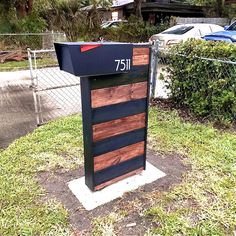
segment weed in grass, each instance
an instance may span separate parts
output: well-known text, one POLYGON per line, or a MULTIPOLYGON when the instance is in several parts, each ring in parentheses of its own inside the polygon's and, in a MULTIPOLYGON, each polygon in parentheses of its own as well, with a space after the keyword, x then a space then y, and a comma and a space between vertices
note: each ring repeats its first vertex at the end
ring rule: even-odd
POLYGON ((92 235, 95 236, 115 236, 116 234, 114 224, 118 222, 123 219, 124 215, 123 212, 117 212, 119 213, 114 212, 112 213, 111 213, 107 216, 103 217, 99 217, 93 220, 93 226, 92 235))
POLYGON ((68 213, 58 201, 50 200, 43 202, 42 200, 45 193, 37 183, 36 179, 38 171, 53 171, 58 168, 66 171, 70 169, 77 168, 79 164, 82 164, 83 159, 82 146, 83 142, 82 137, 82 123, 81 116, 71 116, 48 124, 39 128, 32 133, 26 136, 21 138, 10 145, 7 149, 0 152, 0 207, 1 211, 0 228, 0 235, 8 236, 17 235, 70 235, 70 229, 68 223, 68 213))
POLYGON ((151 208, 145 213, 158 225, 152 232, 163 235, 232 235, 236 227, 236 173, 235 169, 236 163, 236 134, 227 131, 221 132, 215 129, 210 125, 194 124, 183 122, 176 111, 165 111, 153 108, 150 112, 149 125, 149 137, 150 145, 155 151, 163 153, 177 153, 187 156, 186 160, 192 166, 192 170, 184 176, 183 182, 178 186, 174 187, 170 192, 163 195, 157 206, 151 208))

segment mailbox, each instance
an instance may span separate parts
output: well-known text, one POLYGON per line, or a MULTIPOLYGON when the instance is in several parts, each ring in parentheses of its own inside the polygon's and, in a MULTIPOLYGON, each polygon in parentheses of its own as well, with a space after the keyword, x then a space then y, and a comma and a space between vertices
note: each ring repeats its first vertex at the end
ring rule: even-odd
POLYGON ((111 184, 129 176, 136 174, 145 169, 146 155, 147 128, 148 108, 149 82, 149 67, 150 49, 148 44, 114 43, 79 43, 55 43, 55 47, 59 63, 60 69, 81 77, 81 89, 84 145, 85 167, 85 183, 93 191, 99 190, 111 184))

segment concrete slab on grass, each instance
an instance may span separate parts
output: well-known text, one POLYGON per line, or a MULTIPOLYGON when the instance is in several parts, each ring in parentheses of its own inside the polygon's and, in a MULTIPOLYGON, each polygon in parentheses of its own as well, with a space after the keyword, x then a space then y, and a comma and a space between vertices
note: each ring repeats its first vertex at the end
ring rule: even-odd
POLYGON ((76 197, 79 200, 86 210, 92 210, 99 206, 100 206, 122 196, 126 192, 132 191, 143 185, 154 182, 160 178, 164 177, 166 174, 158 169, 148 162, 146 164, 146 170, 137 175, 127 178, 111 185, 99 191, 93 192, 85 185, 85 176, 78 179, 73 180, 68 183, 69 188, 76 197))

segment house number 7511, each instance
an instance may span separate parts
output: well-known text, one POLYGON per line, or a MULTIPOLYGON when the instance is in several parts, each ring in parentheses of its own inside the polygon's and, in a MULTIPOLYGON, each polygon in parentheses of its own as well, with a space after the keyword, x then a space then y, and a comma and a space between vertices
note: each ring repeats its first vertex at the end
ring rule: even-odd
POLYGON ((120 60, 115 60, 116 64, 117 63, 116 67, 116 71, 123 71, 130 70, 131 68, 131 59, 118 59, 120 60))

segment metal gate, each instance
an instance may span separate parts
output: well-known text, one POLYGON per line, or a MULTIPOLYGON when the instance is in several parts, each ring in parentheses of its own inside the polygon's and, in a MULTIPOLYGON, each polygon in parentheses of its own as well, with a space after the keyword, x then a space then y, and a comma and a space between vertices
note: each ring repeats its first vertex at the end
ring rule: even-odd
POLYGON ((28 49, 28 55, 32 85, 31 85, 33 92, 35 110, 37 122, 37 125, 41 125, 46 123, 57 118, 81 112, 81 102, 80 85, 80 81, 79 77, 74 76, 68 73, 64 72, 59 69, 56 57, 54 50, 33 50, 28 49))

